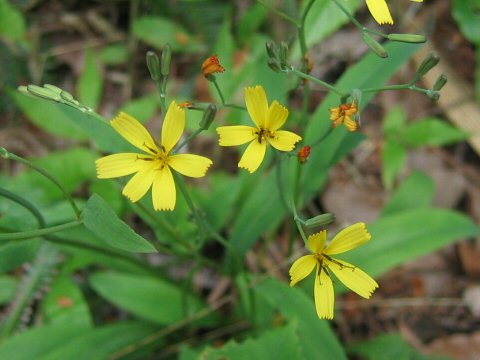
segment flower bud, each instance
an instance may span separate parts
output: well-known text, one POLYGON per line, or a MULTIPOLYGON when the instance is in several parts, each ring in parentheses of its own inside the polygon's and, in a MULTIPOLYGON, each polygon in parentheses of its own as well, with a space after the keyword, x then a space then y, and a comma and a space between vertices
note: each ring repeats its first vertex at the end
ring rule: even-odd
POLYGON ((334 222, 335 218, 334 214, 330 213, 326 213, 314 217, 309 219, 305 221, 305 226, 309 228, 323 227, 330 224, 334 222))
POLYGON ((283 68, 287 66, 288 48, 288 44, 282 40, 279 53, 279 58, 281 67, 283 68))
POLYGON ((204 111, 202 119, 200 122, 199 126, 202 130, 206 130, 208 129, 215 118, 217 110, 217 108, 215 104, 209 104, 205 111, 204 111))
POLYGON ((393 33, 395 34, 389 34, 388 33, 387 38, 392 41, 410 43, 422 43, 426 42, 426 40, 425 36, 417 34, 397 34, 393 33))
POLYGON ((42 87, 34 85, 28 85, 27 87, 27 91, 31 94, 38 97, 48 100, 53 101, 57 101, 55 102, 61 101, 60 95, 57 93, 49 89, 46 89, 42 87))
POLYGON ((447 76, 443 74, 441 74, 437 79, 432 88, 432 90, 438 91, 442 89, 443 87, 447 82, 447 76))
POLYGON ((73 96, 73 95, 68 92, 64 90, 62 90, 62 92, 60 94, 61 98, 66 101, 69 102, 75 103, 76 101, 73 96))
POLYGON ((62 89, 54 85, 48 84, 44 84, 43 87, 59 94, 63 91, 62 89))
POLYGON ((215 79, 214 73, 222 73, 226 70, 225 69, 220 63, 217 55, 213 55, 208 58, 202 63, 202 72, 205 77, 210 81, 214 81, 215 79))
POLYGON ((387 51, 383 48, 381 44, 371 37, 368 33, 364 32, 363 31, 362 36, 363 40, 368 47, 377 55, 382 58, 386 58, 389 56, 388 55, 387 51))
POLYGON ((160 71, 162 76, 168 76, 170 71, 170 67, 172 52, 171 48, 169 44, 166 44, 163 48, 162 50, 160 67, 160 71))
POLYGON ((269 58, 267 62, 268 66, 274 71, 276 72, 280 72, 281 71, 281 67, 279 62, 278 60, 273 58, 269 58))
POLYGON ((421 78, 423 76, 428 73, 431 69, 437 65, 439 61, 439 57, 435 54, 432 53, 427 56, 423 61, 417 70, 415 77, 417 79, 421 78))
POLYGON ((440 97, 440 93, 438 91, 432 90, 428 90, 426 94, 428 97, 434 101, 438 101, 439 97, 440 97))
POLYGON ((278 57, 278 48, 275 43, 276 42, 271 41, 267 41, 266 44, 266 48, 269 58, 273 59, 277 59, 278 57))
POLYGON ((311 151, 311 147, 310 145, 306 145, 299 150, 297 154, 298 160, 300 164, 304 164, 307 160, 309 156, 311 151))
POLYGON ((160 62, 158 57, 156 53, 152 51, 148 51, 146 54, 146 59, 147 67, 151 76, 152 80, 157 81, 160 79, 161 75, 160 66, 160 62))

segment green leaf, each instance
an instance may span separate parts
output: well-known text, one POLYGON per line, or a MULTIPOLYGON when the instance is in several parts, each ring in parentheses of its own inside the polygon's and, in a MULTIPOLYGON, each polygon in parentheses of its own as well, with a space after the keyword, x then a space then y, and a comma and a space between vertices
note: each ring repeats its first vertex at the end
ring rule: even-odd
POLYGON ((119 219, 107 203, 98 195, 94 194, 89 199, 82 213, 85 227, 91 231, 101 239, 112 246, 130 252, 156 252, 155 248, 145 239, 133 231, 126 223, 119 219))
POLYGON ((103 83, 103 79, 96 63, 96 60, 92 52, 89 48, 86 52, 84 68, 82 74, 78 80, 77 87, 78 100, 83 104, 93 109, 98 108, 102 93, 103 83))
POLYGON ((347 351, 360 357, 369 360, 382 360, 386 359, 407 360, 422 360, 435 359, 439 360, 438 356, 432 357, 421 354, 412 347, 404 340, 400 334, 395 333, 386 334, 380 335, 370 340, 353 344, 347 346, 347 351))
POLYGON ((403 168, 404 164, 405 164, 406 152, 405 148, 400 144, 392 140, 386 140, 383 145, 381 152, 382 160, 382 180, 383 184, 386 189, 391 189, 393 186, 396 178, 403 168))
POLYGON ((42 303, 42 308, 45 322, 48 324, 69 324, 72 326, 87 328, 92 327, 93 323, 90 313, 88 305, 85 300, 81 291, 67 276, 60 276, 55 279, 47 295, 42 303))
POLYGON ((266 7, 259 3, 255 3, 248 7, 242 16, 238 21, 236 28, 238 35, 239 40, 243 43, 249 38, 258 32, 259 27, 262 25, 269 11, 266 7))
POLYGON ((408 146, 412 147, 429 146, 442 146, 462 141, 467 139, 471 135, 464 131, 460 130, 440 119, 436 118, 424 118, 408 125, 402 136, 402 142, 408 146))
POLYGON ((466 216, 455 211, 442 209, 416 209, 405 211, 382 218, 367 226, 373 238, 369 242, 362 246, 341 256, 341 258, 357 266, 372 276, 378 276, 398 265, 430 253, 456 241, 470 237, 477 236, 480 232, 479 228, 466 216))
POLYGON ((346 356, 341 346, 330 327, 327 321, 318 319, 313 302, 313 292, 311 297, 307 296, 303 291, 297 288, 292 288, 285 284, 273 278, 268 278, 255 286, 254 290, 257 295, 265 298, 272 306, 280 311, 284 318, 290 321, 297 321, 297 332, 298 336, 301 340, 301 349, 303 354, 303 358, 307 360, 328 359, 346 359, 346 356))
POLYGON ((299 336, 296 331, 296 327, 295 321, 291 321, 288 325, 263 333, 257 339, 248 339, 240 343, 234 341, 230 341, 225 345, 219 348, 208 348, 203 350, 199 358, 207 360, 225 359, 238 360, 260 359, 265 360, 303 360, 299 336))
POLYGON ((16 293, 17 289, 18 281, 13 277, 3 275, 5 276, 0 276, 0 304, 2 305, 11 301, 14 297, 16 293))
MULTIPOLYGON (((68 324, 63 324, 59 325, 52 325, 29 329, 17 335, 3 341, 0 346, 0 359, 16 360, 37 359, 49 359, 46 355, 55 348, 71 341, 72 338, 81 334, 84 328, 80 327, 78 328, 68 324)), ((87 349, 76 349, 82 351, 87 349)))
POLYGON ((418 208, 426 208, 432 203, 434 192, 434 184, 431 178, 421 172, 413 172, 399 187, 383 208, 381 216, 383 217, 418 208))
POLYGON ((0 0, 0 35, 15 41, 20 41, 24 40, 26 31, 26 23, 22 13, 13 6, 6 0, 0 0))
POLYGON ((191 53, 200 52, 205 50, 205 46, 179 25, 172 21, 164 18, 152 16, 144 16, 135 20, 132 26, 134 35, 141 40, 150 45, 160 49, 167 44, 169 44, 174 52, 191 53))
POLYGON ((383 132, 387 138, 397 140, 399 135, 402 133, 406 125, 406 120, 407 120, 405 111, 403 107, 399 106, 396 106, 387 113, 383 122, 383 132))
POLYGON ((193 313, 203 308, 202 304, 197 298, 192 295, 187 293, 180 288, 156 277, 129 274, 115 273, 96 273, 90 277, 90 284, 101 296, 117 306, 137 316, 142 319, 161 325, 172 324, 186 318, 193 313))
MULTIPOLYGON (((63 105, 58 104, 39 99, 29 97, 19 92, 11 90, 7 90, 8 94, 22 111, 23 111, 30 121, 43 130, 53 135, 75 140, 83 140, 87 139, 87 135, 81 127, 76 124, 71 122, 61 108, 63 105)), ((72 116, 77 116, 77 113, 71 113, 72 116)))
POLYGON ((110 65, 116 65, 126 63, 128 60, 128 50, 125 44, 114 44, 105 47, 100 51, 99 55, 99 59, 103 64, 110 65))
POLYGON ((453 17, 459 26, 464 36, 471 42, 477 45, 480 45, 480 0, 454 0, 452 6, 452 13, 453 17))
POLYGON ((0 273, 4 273, 13 269, 23 264, 32 260, 36 253, 40 243, 40 239, 31 239, 21 242, 12 242, 0 245, 0 273))
POLYGON ((158 98, 157 95, 149 95, 143 97, 132 100, 122 106, 121 111, 125 112, 134 117, 141 122, 145 122, 153 117, 155 113, 159 106, 158 98))
MULTIPOLYGON (((110 358, 110 356, 116 353, 132 346, 152 334, 156 329, 146 324, 135 322, 124 322, 100 327, 87 330, 78 331, 66 341, 58 341, 56 347, 37 359, 46 360, 86 360, 102 360, 110 358)), ((32 359, 36 357, 29 357, 32 359)))

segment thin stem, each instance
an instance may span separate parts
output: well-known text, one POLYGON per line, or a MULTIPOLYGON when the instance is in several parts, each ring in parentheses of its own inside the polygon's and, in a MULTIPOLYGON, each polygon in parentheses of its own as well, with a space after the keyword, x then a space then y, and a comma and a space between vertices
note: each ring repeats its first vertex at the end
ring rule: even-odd
POLYGON ((334 2, 340 9, 352 22, 356 27, 362 31, 366 30, 365 29, 362 24, 358 22, 348 10, 344 6, 339 0, 333 0, 334 2))
POLYGON ((314 147, 318 145, 327 137, 328 137, 333 130, 333 127, 331 126, 329 126, 326 132, 318 139, 313 143, 312 143, 311 147, 314 147))
POLYGON ((381 87, 380 87, 361 89, 359 90, 363 93, 379 92, 383 91, 400 90, 410 90, 415 91, 426 94, 430 92, 431 92, 431 90, 418 87, 416 85, 409 83, 410 84, 389 85, 381 87))
POLYGON ((323 87, 332 92, 333 92, 341 97, 346 96, 346 95, 338 90, 333 86, 321 80, 303 72, 292 68, 285 71, 293 73, 300 77, 311 81, 323 87))
POLYGON ((76 220, 71 222, 55 226, 35 230, 19 232, 12 233, 0 234, 0 241, 7 240, 21 240, 36 237, 43 236, 63 230, 78 226, 82 224, 82 220, 76 220))
POLYGON ((36 219, 40 228, 46 227, 46 223, 43 217, 37 208, 31 203, 30 202, 14 193, 2 188, 0 188, 0 196, 6 197, 7 198, 15 202, 23 207, 29 211, 36 219))
POLYGON ((20 162, 38 172, 44 176, 56 185, 64 195, 70 204, 75 214, 77 219, 81 219, 81 213, 70 194, 66 190, 55 178, 43 169, 35 165, 29 161, 21 157, 9 152, 4 148, 0 148, 0 155, 6 159, 11 159, 20 162))
POLYGON ((180 144, 175 147, 176 148, 169 153, 172 155, 178 153, 178 151, 191 141, 194 138, 202 132, 204 130, 201 128, 199 128, 185 138, 180 144))
POLYGON ((299 26, 299 24, 297 20, 293 18, 281 11, 276 8, 263 0, 257 0, 258 4, 259 3, 280 17, 296 26, 299 26))
POLYGON ((213 83, 218 94, 221 100, 222 105, 225 105, 225 99, 223 94, 216 80, 217 79, 213 80, 213 83))
POLYGON ((165 102, 166 96, 164 91, 165 89, 165 87, 163 83, 163 78, 162 76, 161 80, 157 81, 156 84, 158 95, 159 93, 160 103, 161 112, 165 117, 166 111, 166 100, 165 102))
POLYGON ((294 220, 298 230, 306 246, 307 242, 307 238, 302 227, 302 222, 298 215, 295 205, 294 201, 292 199, 292 205, 291 209, 294 216, 294 220))

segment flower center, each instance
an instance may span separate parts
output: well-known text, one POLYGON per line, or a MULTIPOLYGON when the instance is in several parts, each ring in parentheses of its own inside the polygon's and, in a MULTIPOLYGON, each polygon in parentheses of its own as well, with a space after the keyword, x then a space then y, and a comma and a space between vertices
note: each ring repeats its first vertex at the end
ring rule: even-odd
POLYGON ((261 143, 268 139, 266 138, 274 138, 274 137, 273 133, 268 130, 261 127, 255 133, 255 134, 257 137, 257 139, 258 143, 263 144, 261 143))

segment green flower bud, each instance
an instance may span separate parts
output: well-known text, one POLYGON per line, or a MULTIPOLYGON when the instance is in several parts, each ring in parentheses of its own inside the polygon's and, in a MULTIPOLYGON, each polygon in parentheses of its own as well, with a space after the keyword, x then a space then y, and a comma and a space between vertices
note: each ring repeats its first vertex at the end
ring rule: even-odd
POLYGON ((204 111, 202 119, 200 122, 199 127, 203 130, 207 130, 210 126, 214 120, 216 115, 217 109, 216 105, 214 104, 209 104, 205 111, 204 111))
POLYGON ((278 60, 273 58, 269 58, 267 62, 268 66, 274 71, 276 72, 280 72, 282 69, 278 60))
POLYGON ((417 34, 394 34, 396 33, 387 35, 387 38, 392 41, 402 42, 409 43, 423 43, 427 42, 425 36, 417 34))
POLYGON ((62 92, 60 94, 61 98, 66 101, 69 102, 73 103, 77 103, 78 105, 78 101, 75 100, 73 96, 73 95, 68 92, 64 90, 62 90, 62 92))
POLYGON ((423 61, 417 70, 415 77, 415 79, 419 79, 420 78, 426 74, 434 67, 438 64, 439 60, 439 57, 435 54, 429 54, 423 61))
POLYGON ((167 44, 163 47, 161 57, 161 75, 164 76, 168 76, 170 71, 170 67, 172 52, 171 48, 169 44, 167 44))
POLYGON ((371 37, 368 33, 364 32, 363 31, 362 36, 363 40, 368 47, 377 55, 382 58, 386 58, 388 57, 388 53, 387 52, 380 43, 371 37))
POLYGON ((279 54, 279 52, 278 48, 275 43, 276 42, 271 41, 267 41, 266 44, 266 48, 269 58, 273 59, 277 59, 279 54))
POLYGON ((330 213, 326 213, 314 217, 309 219, 305 221, 305 225, 309 228, 323 227, 330 224, 334 222, 335 218, 334 214, 330 213))
POLYGON ((428 90, 426 94, 428 97, 434 101, 438 101, 439 97, 440 97, 440 93, 438 91, 432 90, 428 90))
POLYGON ((43 87, 59 94, 60 95, 63 90, 60 88, 54 85, 48 84, 44 84, 43 87))
POLYGON ((447 76, 443 74, 441 74, 437 79, 432 88, 432 90, 438 91, 442 89, 447 82, 447 76))
POLYGON ((279 58, 281 67, 283 68, 287 66, 288 48, 288 44, 282 40, 279 53, 279 58))
POLYGON ((152 51, 148 51, 146 54, 146 59, 147 67, 151 76, 152 80, 157 81, 159 80, 161 75, 160 68, 160 62, 158 57, 156 53, 152 51))
POLYGON ((27 91, 31 94, 37 97, 52 101, 57 101, 55 102, 61 101, 60 95, 57 93, 49 89, 45 89, 45 88, 34 85, 28 85, 27 87, 27 91))

